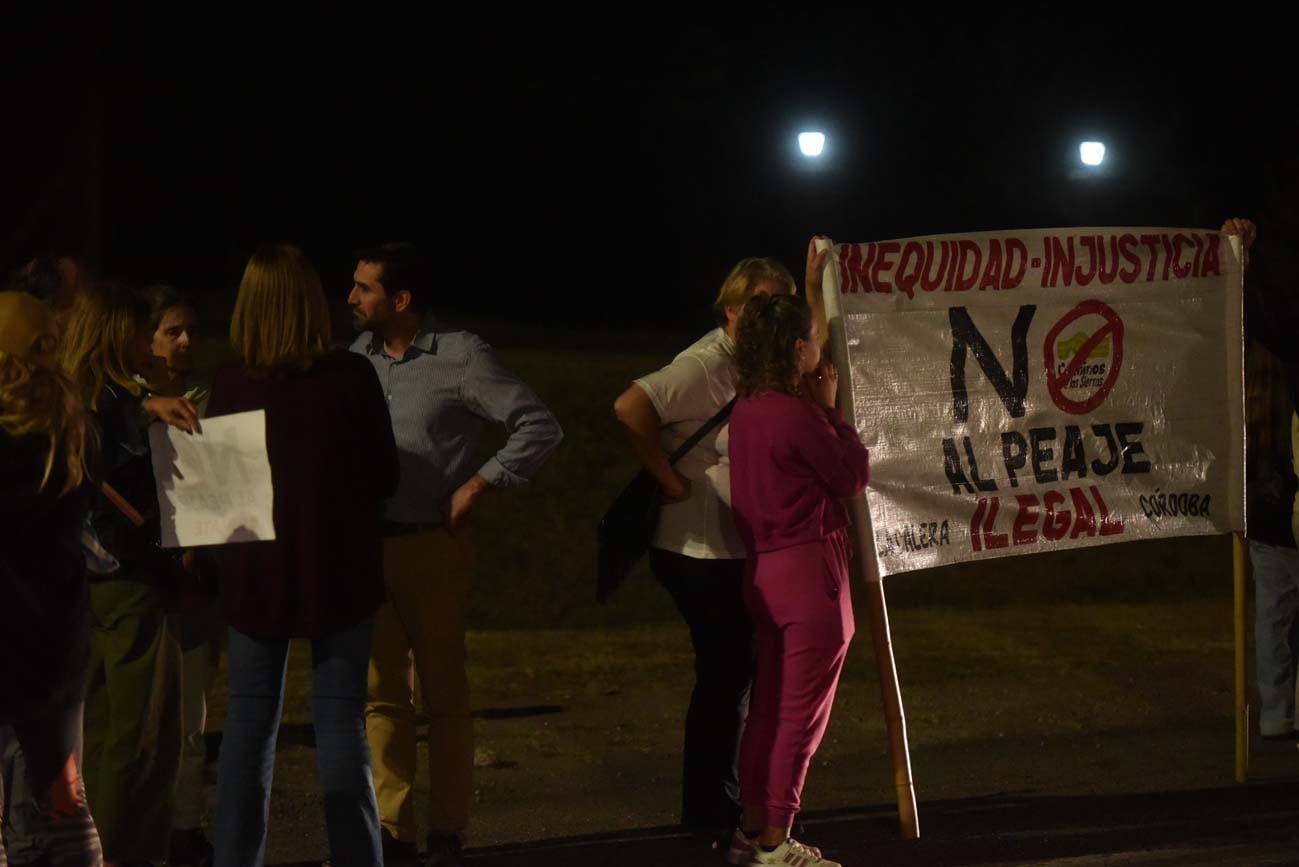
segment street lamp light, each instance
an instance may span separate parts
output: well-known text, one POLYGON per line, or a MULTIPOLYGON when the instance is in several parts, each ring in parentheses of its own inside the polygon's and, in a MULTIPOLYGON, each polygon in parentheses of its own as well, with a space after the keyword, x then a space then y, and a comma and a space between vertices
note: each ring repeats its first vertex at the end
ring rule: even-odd
POLYGON ((813 158, 818 157, 822 154, 825 144, 825 137, 824 133, 817 131, 806 131, 799 133, 798 138, 800 150, 805 157, 813 158))
POLYGON ((1104 159, 1106 151, 1105 145, 1101 142, 1095 141, 1086 141, 1081 143, 1079 147, 1080 157, 1083 164, 1090 167, 1100 166, 1104 159))

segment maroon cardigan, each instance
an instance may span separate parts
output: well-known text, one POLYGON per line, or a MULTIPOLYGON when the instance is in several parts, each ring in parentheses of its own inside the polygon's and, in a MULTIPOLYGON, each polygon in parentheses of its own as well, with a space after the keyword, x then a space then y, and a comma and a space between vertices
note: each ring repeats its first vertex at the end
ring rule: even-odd
POLYGON ((258 639, 317 638, 370 618, 385 597, 382 567, 382 503, 396 491, 399 475, 397 452, 386 402, 373 365, 358 355, 336 350, 317 359, 307 371, 287 370, 267 376, 254 376, 244 367, 223 368, 215 379, 207 413, 209 417, 262 409, 266 414, 266 441, 274 490, 273 513, 277 539, 273 541, 222 545, 219 594, 228 623, 239 631, 258 639))

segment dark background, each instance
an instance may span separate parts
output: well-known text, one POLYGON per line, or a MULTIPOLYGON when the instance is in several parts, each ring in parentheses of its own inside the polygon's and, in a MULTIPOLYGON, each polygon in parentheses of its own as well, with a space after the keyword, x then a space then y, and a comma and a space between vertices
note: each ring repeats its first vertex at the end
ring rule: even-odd
POLYGON ((1295 247, 1295 114, 1285 25, 1263 13, 1164 8, 1157 13, 1065 5, 1051 11, 982 13, 825 11, 706 14, 690 7, 561 11, 475 8, 440 14, 355 7, 282 16, 206 5, 159 17, 86 6, 11 13, 2 64, 8 113, 0 201, 0 262, 7 272, 35 253, 84 254, 106 275, 137 281, 167 280, 212 299, 229 297, 248 254, 263 240, 303 245, 340 301, 350 284, 351 250, 367 241, 402 238, 424 246, 443 277, 435 291, 443 309, 540 324, 698 326, 729 265, 744 255, 776 255, 800 275, 806 240, 814 231, 853 241, 945 232, 1070 225, 1216 226, 1233 214, 1255 215, 1262 228, 1255 275, 1288 281, 1295 247), (827 156, 815 166, 796 157, 795 133, 809 125, 830 135, 827 156), (1110 150, 1102 172, 1083 175, 1076 148, 1082 138, 1102 138, 1110 150))

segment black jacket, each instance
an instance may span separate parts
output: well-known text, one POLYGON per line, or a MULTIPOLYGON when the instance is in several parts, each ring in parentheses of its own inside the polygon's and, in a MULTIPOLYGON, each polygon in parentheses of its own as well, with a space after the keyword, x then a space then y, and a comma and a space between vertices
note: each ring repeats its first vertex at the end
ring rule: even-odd
POLYGON ((14 437, 0 428, 0 661, 0 720, 40 718, 44 713, 79 703, 84 695, 84 674, 89 656, 89 617, 85 567, 79 538, 88 500, 88 485, 60 497, 66 475, 57 462, 47 486, 40 488, 49 443, 44 436, 14 437))

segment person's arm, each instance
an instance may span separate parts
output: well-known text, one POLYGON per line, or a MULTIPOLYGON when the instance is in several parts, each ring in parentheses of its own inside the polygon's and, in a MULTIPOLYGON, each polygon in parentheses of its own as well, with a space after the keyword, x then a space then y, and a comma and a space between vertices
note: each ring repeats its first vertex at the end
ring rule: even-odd
POLYGON ((869 454, 852 425, 848 424, 834 405, 838 387, 838 371, 832 363, 824 361, 817 371, 805 379, 807 390, 811 396, 809 409, 810 423, 794 428, 792 449, 801 463, 807 466, 835 497, 845 499, 861 493, 869 482, 869 454))
POLYGON ((615 400, 614 412, 637 458, 645 469, 659 482, 664 498, 670 502, 682 501, 690 496, 691 488, 689 480, 677 473, 670 463, 668 455, 661 446, 659 435, 663 422, 648 394, 638 385, 634 383, 615 400))
POLYGON ((469 349, 461 395, 467 406, 479 417, 505 425, 507 432, 506 442, 476 473, 453 493, 450 505, 449 525, 453 529, 462 526, 479 497, 490 488, 511 488, 525 485, 562 441, 563 433, 558 420, 530 388, 499 363, 487 343, 476 341, 469 349))
POLYGON ((1220 231, 1229 236, 1241 236, 1243 259, 1243 269, 1247 270, 1249 262, 1249 253, 1256 239, 1257 233, 1257 227, 1252 220, 1237 217, 1226 219, 1220 231))
POLYGON ((142 400, 142 408, 150 416, 169 425, 190 433, 201 433, 198 408, 188 398, 153 395, 142 400))
POLYGON ((826 250, 817 253, 816 242, 819 238, 829 239, 824 236, 813 236, 808 245, 805 275, 805 285, 806 299, 811 309, 814 323, 822 347, 826 346, 828 339, 828 324, 823 295, 823 271, 826 260, 833 249, 833 245, 826 250))

